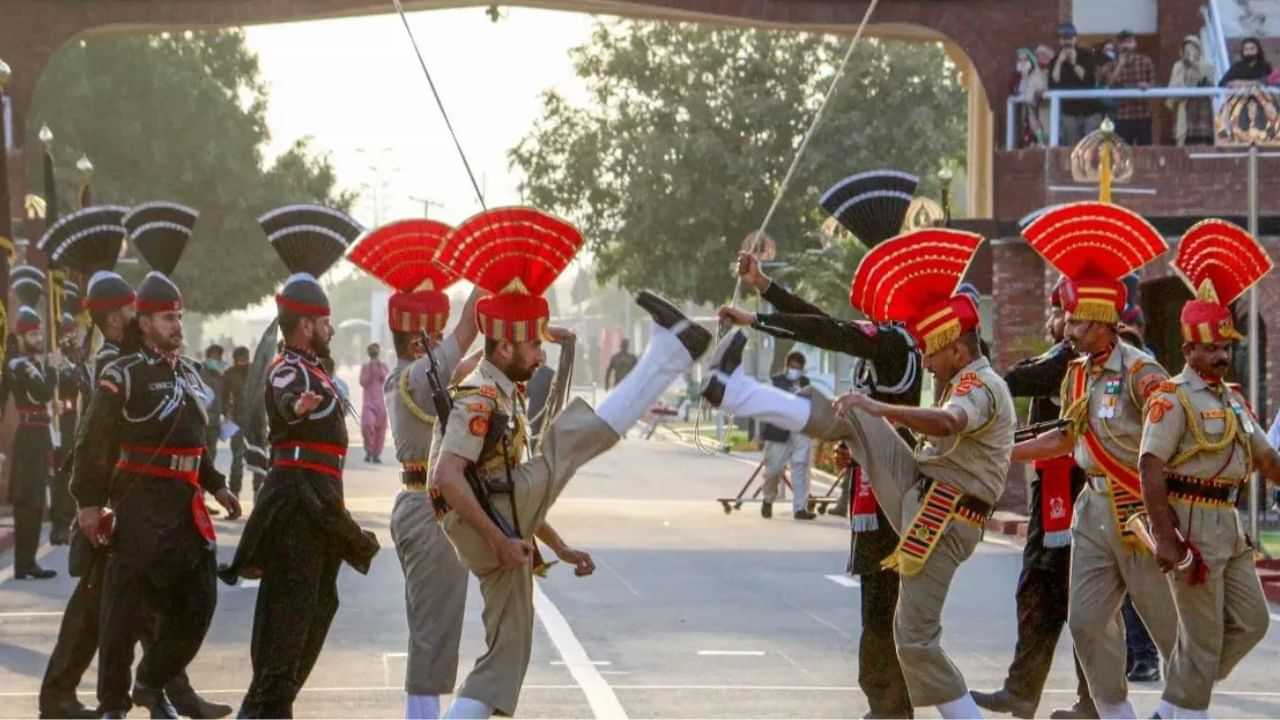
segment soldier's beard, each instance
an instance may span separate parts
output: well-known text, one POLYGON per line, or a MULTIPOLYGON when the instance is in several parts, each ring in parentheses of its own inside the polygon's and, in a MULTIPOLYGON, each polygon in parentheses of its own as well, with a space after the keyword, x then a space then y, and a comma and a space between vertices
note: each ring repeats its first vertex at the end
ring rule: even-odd
POLYGON ((331 357, 331 349, 329 340, 317 333, 312 337, 311 344, 311 351, 319 358, 327 358, 331 357))

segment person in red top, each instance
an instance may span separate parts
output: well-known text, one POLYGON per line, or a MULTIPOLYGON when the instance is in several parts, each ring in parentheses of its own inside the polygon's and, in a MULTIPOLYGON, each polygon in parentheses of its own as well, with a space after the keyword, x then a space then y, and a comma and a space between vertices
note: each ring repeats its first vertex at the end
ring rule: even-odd
POLYGON ((365 452, 365 461, 380 465, 388 422, 387 410, 383 394, 383 387, 390 370, 380 359, 380 347, 378 343, 372 343, 367 349, 369 361, 362 366, 359 380, 363 393, 361 420, 361 429, 365 452))
MULTIPOLYGON (((1104 83, 1110 88, 1137 89, 1149 89, 1155 84, 1155 67, 1151 58, 1138 52, 1136 38, 1131 31, 1125 30, 1117 37, 1119 54, 1118 59, 1102 71, 1104 83)), ((1150 145, 1152 141, 1152 112, 1150 102, 1142 99, 1120 101, 1117 108, 1116 133, 1130 145, 1150 145)))

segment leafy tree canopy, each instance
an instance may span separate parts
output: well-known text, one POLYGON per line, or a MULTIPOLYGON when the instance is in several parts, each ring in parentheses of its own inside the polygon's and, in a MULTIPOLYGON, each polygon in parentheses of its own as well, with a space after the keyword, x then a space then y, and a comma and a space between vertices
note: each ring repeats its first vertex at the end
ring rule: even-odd
MULTIPOLYGON (((720 303, 730 296, 734 282, 727 268, 744 238, 760 224, 846 48, 847 38, 815 34, 640 21, 598 22, 589 43, 570 51, 578 74, 586 81, 590 101, 578 106, 556 91, 545 93, 542 117, 508 157, 523 174, 526 201, 576 221, 589 239, 601 282, 615 279, 628 290, 651 287, 684 301, 720 303)), ((819 245, 815 238, 822 216, 816 202, 824 189, 850 173, 888 167, 921 174, 923 193, 937 194, 936 169, 962 162, 965 142, 965 95, 940 44, 861 42, 768 230, 785 261, 819 245)), ((854 266, 834 267, 829 257, 822 268, 845 287, 832 309, 847 305, 847 285, 854 266)), ((858 259, 837 246, 841 261, 858 259)), ((832 279, 818 283, 831 292, 832 279)))
MULTIPOLYGON (((347 210, 355 197, 335 191, 335 174, 327 159, 314 156, 301 139, 267 166, 262 152, 270 138, 265 118, 267 99, 256 58, 237 29, 193 33, 97 37, 73 44, 57 54, 43 75, 32 105, 27 148, 38 148, 37 129, 45 123, 53 130, 60 210, 64 214, 73 210, 79 183, 74 164, 83 152, 96 166, 91 187, 95 201, 127 205, 154 200, 176 201, 200 210, 200 220, 174 279, 183 289, 185 305, 193 311, 212 314, 245 307, 269 295, 287 273, 254 220, 262 213, 283 204, 312 201, 347 210)), ((40 187, 40 162, 27 162, 29 187, 40 187)))

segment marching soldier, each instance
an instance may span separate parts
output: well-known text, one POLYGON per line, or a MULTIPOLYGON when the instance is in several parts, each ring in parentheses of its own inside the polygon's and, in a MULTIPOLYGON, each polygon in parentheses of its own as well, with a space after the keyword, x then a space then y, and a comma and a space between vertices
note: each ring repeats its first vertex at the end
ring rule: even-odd
POLYGON ((343 468, 348 445, 345 417, 351 408, 320 364, 328 356, 333 332, 329 301, 317 278, 337 261, 362 228, 342 212, 318 206, 301 205, 279 208, 258 219, 266 235, 292 274, 276 298, 279 326, 286 344, 271 366, 265 393, 272 463, 231 565, 219 573, 225 582, 234 583, 237 577, 260 577, 251 644, 253 677, 240 710, 241 717, 291 718, 294 702, 317 660, 338 607, 337 576, 342 561, 366 575, 379 546, 374 535, 358 526, 343 503, 343 468))
MULTIPOLYGON (((106 367, 121 356, 126 332, 134 317, 135 290, 113 270, 127 231, 122 222, 126 208, 99 205, 76 213, 42 239, 41 246, 49 255, 57 254, 62 264, 88 278, 84 308, 103 340, 91 363, 80 363, 82 376, 91 376, 89 390, 82 393, 83 407, 88 408, 92 392, 106 367)), ((100 591, 107 558, 106 548, 93 550, 89 539, 77 530, 72 539, 68 570, 79 579, 64 611, 57 639, 44 675, 39 698, 39 716, 53 718, 93 718, 99 715, 79 702, 74 692, 98 649, 100 591)), ((181 715, 194 718, 216 718, 230 714, 230 706, 207 702, 192 689, 184 669, 164 686, 166 696, 181 715)), ((145 629, 141 638, 145 652, 150 648, 154 630, 145 629)), ((140 351, 136 336, 123 354, 140 351)), ((64 443, 71 444, 76 435, 64 432, 64 443)))
MULTIPOLYGON (((1035 717, 1063 627, 1067 621, 1070 557, 1070 527, 1073 502, 1086 482, 1084 474, 1069 455, 1035 462, 1035 475, 1029 484, 1029 517, 1021 571, 1016 592, 1017 616, 1017 643, 1003 688, 992 693, 972 692, 975 700, 981 708, 1025 718, 1035 717)), ((1004 376, 1013 397, 1032 397, 1028 421, 1032 428, 1054 423, 1061 414, 1059 392, 1070 362, 1077 355, 1065 336, 1065 318, 1061 298, 1061 280, 1052 291, 1045 326, 1046 334, 1054 343, 1044 354, 1020 362, 1004 376)), ((1072 708, 1055 710, 1052 718, 1097 717, 1080 664, 1076 658, 1077 700, 1072 708)))
POLYGON ((898 569, 901 579, 894 637, 913 707, 937 706, 943 718, 980 717, 961 674, 940 646, 942 608, 954 573, 980 541, 983 527, 1005 485, 1015 424, 1013 403, 1006 386, 981 353, 977 332, 978 308, 972 297, 955 291, 982 238, 968 233, 934 228, 899 236, 872 249, 859 265, 852 286, 851 303, 878 324, 904 322, 923 353, 923 365, 945 385, 938 402, 932 409, 890 405, 854 391, 833 405, 818 393, 799 398, 748 378, 741 367, 741 354, 747 338, 740 330, 726 336, 715 353, 703 396, 713 405, 822 440, 845 440, 872 486, 878 502, 903 539, 886 563, 898 569), (915 452, 897 433, 891 422, 922 434, 927 440, 915 452))
MULTIPOLYGON (((1127 294, 1121 279, 1168 249, 1160 234, 1138 215, 1114 205, 1092 202, 1067 205, 1048 211, 1023 231, 1029 244, 1066 277, 1061 290, 1069 339, 1080 356, 1071 362, 1061 389, 1061 416, 1067 425, 1017 445, 1013 459, 1022 462, 1055 458, 1070 452, 1089 480, 1076 502, 1073 519, 1068 621, 1075 647, 1099 714, 1103 717, 1134 717, 1128 698, 1125 671, 1126 646, 1120 612, 1126 590, 1163 655, 1168 658, 1176 632, 1172 599, 1153 557, 1124 523, 1142 508, 1137 466, 1144 404, 1168 374, 1152 357, 1118 339, 1117 327, 1127 294)), ((1157 712, 1160 717, 1173 717, 1164 703, 1157 712)))
MULTIPOLYGON (((746 325, 778 337, 785 337, 855 358, 854 386, 882 402, 918 407, 921 389, 920 354, 913 339, 902 325, 844 321, 832 317, 816 306, 806 302, 761 271, 757 257, 749 253, 739 253, 737 274, 777 310, 772 313, 753 314, 727 306, 720 308, 720 316, 738 325, 746 325)), ((861 632, 858 651, 858 683, 868 700, 871 717, 911 717, 912 709, 902 668, 894 649, 893 628, 898 596, 899 579, 897 571, 880 566, 897 546, 899 538, 880 507, 865 473, 858 467, 853 471, 851 520, 852 536, 850 567, 861 578, 861 632)), ((915 445, 915 438, 905 429, 900 433, 906 443, 915 445)))
MULTIPOLYGON (((45 334, 40 314, 30 307, 23 306, 18 309, 15 327, 18 343, 18 354, 8 359, 5 369, 4 393, 0 395, 0 407, 7 401, 6 394, 13 397, 18 418, 13 447, 13 482, 10 496, 14 509, 15 549, 14 578, 19 579, 48 579, 56 576, 56 571, 42 568, 36 561, 50 475, 50 461, 53 450, 51 427, 50 403, 57 387, 57 375, 63 364, 61 354, 55 351, 45 356, 45 334)), ((23 271, 30 268, 19 267, 13 273, 15 285, 28 280, 23 271)), ((15 293, 21 297, 21 288, 15 288, 15 293)))
POLYGON ((447 534, 462 561, 481 582, 487 650, 457 692, 447 717, 474 718, 514 714, 532 650, 533 616, 531 542, 536 535, 582 576, 595 570, 589 555, 569 549, 545 523, 546 515, 578 468, 613 446, 710 344, 710 332, 693 324, 666 301, 644 292, 637 302, 655 318, 652 343, 635 367, 594 410, 577 398, 545 428, 537 455, 521 461, 528 438, 522 386, 540 362, 543 337, 565 338, 565 332, 548 330, 549 307, 541 295, 579 250, 583 238, 573 226, 525 207, 489 210, 463 223, 449 239, 439 260, 492 295, 477 302, 476 312, 485 340, 484 361, 455 393, 431 478, 431 491, 447 534))
POLYGON ((1230 306, 1273 267, 1269 256, 1247 232, 1225 221, 1209 220, 1192 227, 1182 238, 1174 266, 1197 294, 1181 309, 1182 350, 1187 363, 1182 372, 1160 385, 1148 403, 1141 448, 1140 470, 1142 493, 1155 543, 1155 557, 1172 592, 1177 614, 1177 639, 1169 658, 1164 701, 1174 706, 1176 717, 1207 718, 1212 690, 1264 638, 1269 626, 1269 609, 1256 573, 1252 543, 1244 533, 1235 506, 1239 491, 1255 468, 1273 483, 1280 484, 1280 455, 1270 446, 1238 387, 1223 382, 1230 367, 1232 344, 1244 338, 1233 326, 1230 306))
MULTIPOLYGON (((70 534, 75 518, 75 503, 69 492, 70 470, 70 451, 76 435, 81 398, 87 404, 92 385, 89 369, 83 359, 79 323, 74 313, 63 313, 59 340, 65 362, 58 376, 57 408, 60 437, 64 440, 54 454, 54 475, 50 494, 51 498, 50 516, 51 520, 50 543, 57 545, 67 545, 70 541, 70 534)), ((79 297, 67 291, 63 299, 63 308, 70 307, 78 313, 79 297)))
POLYGON ((234 520, 241 509, 204 451, 205 409, 211 390, 200 381, 198 364, 178 354, 183 344, 181 292, 169 277, 186 245, 195 212, 166 202, 136 207, 124 220, 136 248, 155 269, 140 284, 135 302, 136 314, 126 334, 138 333, 140 348, 103 367, 75 449, 72 490, 79 504, 79 529, 97 546, 110 546, 101 591, 98 697, 103 717, 124 717, 133 703, 147 708, 153 717, 178 717, 164 690, 197 655, 216 607, 214 529, 203 498, 209 491, 234 520), (130 679, 135 642, 154 633, 138 670, 137 681, 130 696, 130 679), (100 471, 114 465, 112 474, 100 471))
POLYGON ((474 309, 481 292, 473 292, 448 338, 443 335, 449 316, 449 299, 445 291, 458 277, 433 260, 452 228, 432 220, 407 220, 384 226, 363 237, 349 255, 350 261, 398 290, 388 300, 388 321, 398 362, 385 383, 385 396, 403 488, 396 498, 389 527, 405 578, 405 596, 409 635, 405 680, 406 701, 405 717, 410 720, 439 718, 441 695, 452 693, 456 682, 462 624, 467 591, 467 574, 437 520, 426 488, 436 415, 429 375, 433 371, 440 382, 447 382, 478 334, 474 309), (429 357, 422 343, 432 343, 433 357, 429 357))

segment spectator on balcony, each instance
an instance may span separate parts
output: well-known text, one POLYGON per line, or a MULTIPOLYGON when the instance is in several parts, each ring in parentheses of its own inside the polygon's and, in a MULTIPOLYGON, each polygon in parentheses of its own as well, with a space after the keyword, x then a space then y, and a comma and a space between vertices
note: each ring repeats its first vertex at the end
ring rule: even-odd
MULTIPOLYGON (((1155 68, 1151 58, 1137 51, 1137 42, 1133 33, 1125 29, 1117 38, 1118 59, 1106 68, 1103 78, 1106 86, 1113 88, 1146 90, 1152 87, 1155 81, 1155 68)), ((1116 110, 1116 133, 1130 145, 1150 145, 1152 141, 1152 110, 1148 100, 1121 100, 1116 110)))
MULTIPOLYGON (((1097 61, 1093 52, 1078 45, 1078 34, 1074 25, 1068 22, 1058 26, 1059 49, 1050 68, 1049 86, 1050 90, 1075 90, 1094 89, 1097 85, 1097 61)), ((1098 127, 1101 122, 1099 102, 1094 99, 1065 100, 1061 104, 1060 131, 1060 142, 1064 145, 1073 145, 1098 127)))
POLYGON ((1235 62, 1221 79, 1219 85, 1225 87, 1239 87, 1254 83, 1265 82, 1272 72, 1272 67, 1266 59, 1260 40, 1250 37, 1242 41, 1240 51, 1240 59, 1235 62))
MULTIPOLYGON (((1166 104, 1175 114, 1174 136, 1177 146, 1213 144, 1214 120, 1211 98, 1170 98, 1166 104)), ((1173 64, 1169 87, 1202 88, 1211 86, 1211 78, 1215 74, 1212 65, 1204 61, 1200 39, 1195 35, 1189 35, 1184 39, 1181 58, 1173 64)))
POLYGON ((1025 100, 1019 107, 1019 147, 1025 147, 1046 144, 1047 134, 1047 104, 1043 102, 1043 96, 1048 88, 1048 73, 1039 66, 1036 55, 1029 48, 1021 48, 1017 51, 1016 62, 1016 74, 1013 90, 1014 94, 1025 100))

